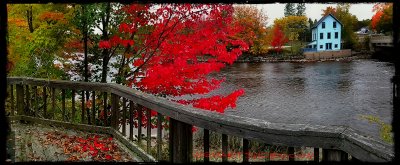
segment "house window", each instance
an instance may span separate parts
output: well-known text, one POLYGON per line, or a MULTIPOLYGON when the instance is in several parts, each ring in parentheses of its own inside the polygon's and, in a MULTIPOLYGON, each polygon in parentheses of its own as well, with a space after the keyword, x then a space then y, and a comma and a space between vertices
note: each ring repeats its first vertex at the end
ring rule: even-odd
POLYGON ((336 22, 333 22, 333 28, 336 28, 336 22))
POLYGON ((338 37, 338 32, 335 32, 335 39, 339 38, 338 37))
POLYGON ((334 44, 336 45, 333 47, 337 48, 338 46, 338 44, 334 44))
POLYGON ((322 22, 322 29, 326 28, 325 27, 325 22, 322 22))
POLYGON ((331 37, 331 33, 329 33, 331 32, 327 33, 327 39, 330 39, 331 37))
POLYGON ((320 45, 320 49, 323 49, 323 45, 320 45))
POLYGON ((323 33, 320 33, 320 39, 323 39, 323 33))

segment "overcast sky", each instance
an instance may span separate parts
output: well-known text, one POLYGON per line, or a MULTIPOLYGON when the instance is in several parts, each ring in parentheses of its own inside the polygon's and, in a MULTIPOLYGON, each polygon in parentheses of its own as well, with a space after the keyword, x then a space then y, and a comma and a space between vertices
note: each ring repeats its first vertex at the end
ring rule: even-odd
MULTIPOLYGON (((260 4, 254 5, 258 7, 257 8, 261 9, 265 12, 268 17, 268 26, 272 25, 274 20, 278 18, 284 17, 284 10, 285 4, 281 4, 277 3, 278 4, 260 4)), ((370 19, 373 15, 372 8, 374 4, 372 3, 361 3, 357 4, 352 4, 350 8, 349 12, 353 14, 360 20, 366 19, 370 19)), ((306 4, 306 15, 307 17, 312 19, 312 20, 316 19, 318 20, 321 18, 322 10, 329 6, 336 7, 337 3, 325 4, 319 4, 315 3, 313 4, 306 4)))

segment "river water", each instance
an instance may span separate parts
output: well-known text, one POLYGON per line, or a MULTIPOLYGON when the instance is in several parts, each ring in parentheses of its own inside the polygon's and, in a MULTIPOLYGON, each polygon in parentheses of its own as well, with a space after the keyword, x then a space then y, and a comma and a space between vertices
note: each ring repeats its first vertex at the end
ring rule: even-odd
POLYGON ((337 61, 331 62, 301 63, 237 63, 224 69, 222 72, 215 75, 217 77, 226 77, 226 81, 222 85, 220 89, 211 93, 214 94, 226 94, 240 88, 245 89, 245 96, 238 98, 236 109, 229 109, 224 113, 227 115, 243 116, 252 118, 263 119, 270 122, 327 125, 347 125, 364 133, 364 134, 381 140, 379 133, 380 126, 375 123, 370 123, 360 116, 367 115, 372 115, 378 118, 385 123, 390 124, 392 119, 392 86, 390 80, 394 73, 394 65, 390 63, 368 60, 356 60, 349 62, 341 62, 337 61))

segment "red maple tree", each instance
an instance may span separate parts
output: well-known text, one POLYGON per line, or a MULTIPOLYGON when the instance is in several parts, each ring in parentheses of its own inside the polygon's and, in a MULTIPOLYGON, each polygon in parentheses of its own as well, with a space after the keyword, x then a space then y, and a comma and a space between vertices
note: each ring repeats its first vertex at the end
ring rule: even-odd
POLYGON ((282 46, 289 41, 288 40, 288 39, 284 34, 279 26, 274 26, 274 30, 273 28, 274 33, 273 38, 271 42, 271 46, 275 49, 276 52, 281 52, 282 50, 282 46))
POLYGON ((129 57, 134 57, 132 63, 135 68, 128 74, 129 85, 137 87, 141 91, 170 98, 175 101, 184 104, 190 104, 195 107, 207 110, 216 111, 222 113, 229 107, 234 108, 237 98, 244 94, 244 89, 237 90, 226 96, 219 95, 215 96, 189 100, 174 100, 173 98, 177 96, 200 94, 206 94, 213 90, 217 89, 224 80, 209 77, 210 73, 218 72, 228 64, 232 64, 242 53, 242 51, 248 50, 248 45, 241 39, 234 38, 243 28, 233 22, 233 9, 232 5, 211 4, 166 4, 158 5, 154 13, 151 10, 153 5, 132 4, 124 7, 121 11, 127 15, 126 19, 119 27, 120 35, 112 37, 110 40, 100 42, 99 47, 106 49, 112 49, 117 46, 121 46, 125 48, 125 55, 129 57))

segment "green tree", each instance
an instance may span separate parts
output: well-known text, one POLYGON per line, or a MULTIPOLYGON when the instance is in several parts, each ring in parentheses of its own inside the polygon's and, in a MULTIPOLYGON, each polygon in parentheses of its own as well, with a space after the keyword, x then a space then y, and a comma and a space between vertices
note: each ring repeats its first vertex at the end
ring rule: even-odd
POLYGON ((296 13, 295 4, 293 3, 287 3, 285 6, 284 13, 285 17, 290 16, 296 15, 296 13))
POLYGON ((10 59, 13 63, 14 67, 9 74, 14 75, 47 78, 66 78, 64 72, 53 62, 63 53, 61 50, 63 44, 68 37, 68 30, 71 24, 65 19, 71 15, 71 11, 69 5, 55 4, 38 5, 10 5, 9 16, 9 41, 10 59))
POLYGON ((357 17, 349 12, 350 4, 338 4, 336 8, 336 12, 334 16, 343 24, 341 35, 344 42, 344 48, 351 49, 353 49, 355 45, 357 42, 357 37, 355 33, 354 32, 354 26, 356 26, 358 21, 357 17))
POLYGON ((88 62, 88 39, 90 35, 93 35, 94 30, 95 26, 96 10, 97 9, 95 5, 85 4, 81 4, 83 5, 79 5, 75 6, 75 15, 72 20, 72 21, 77 28, 80 32, 81 36, 77 38, 81 38, 81 41, 83 41, 84 59, 84 72, 83 76, 82 76, 87 83, 89 78, 88 71, 89 73, 88 62))
MULTIPOLYGON (((304 41, 305 39, 304 35, 308 28, 307 23, 307 17, 303 16, 287 16, 289 17, 285 17, 278 19, 277 19, 273 22, 280 27, 282 27, 283 31, 288 38, 290 42, 289 42, 292 47, 293 45, 293 43, 299 41, 304 41)), ((294 51, 293 50, 291 46, 291 49, 292 55, 294 51)))
POLYGON ((305 3, 299 3, 296 8, 297 10, 297 11, 296 15, 299 16, 304 16, 305 14, 306 6, 305 8, 305 3))

